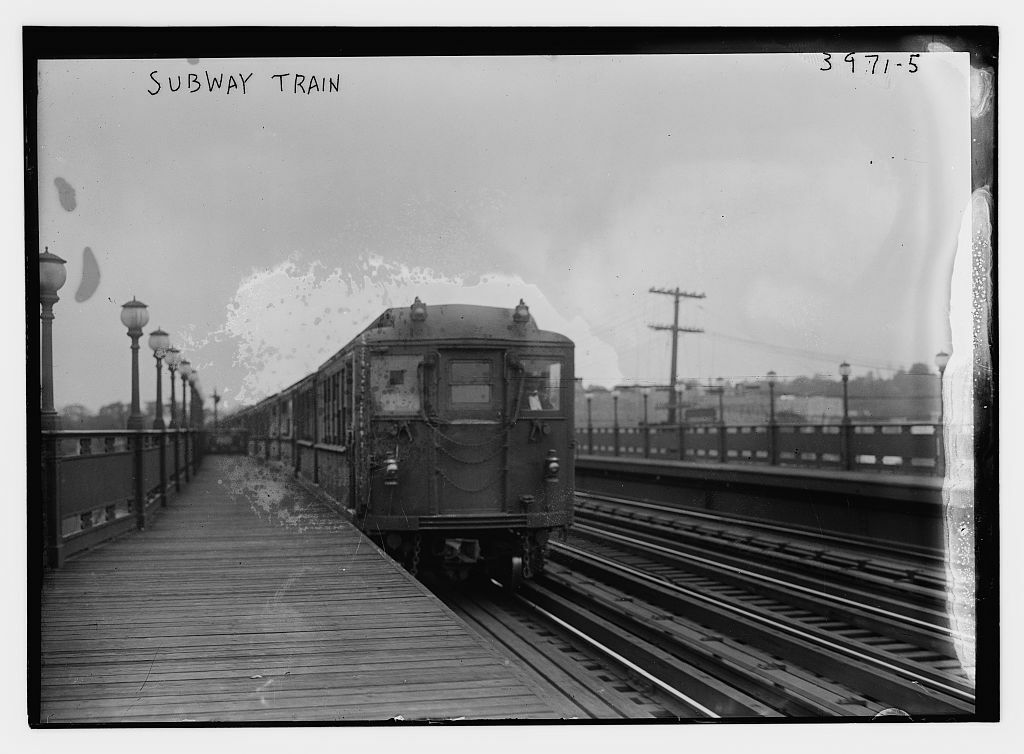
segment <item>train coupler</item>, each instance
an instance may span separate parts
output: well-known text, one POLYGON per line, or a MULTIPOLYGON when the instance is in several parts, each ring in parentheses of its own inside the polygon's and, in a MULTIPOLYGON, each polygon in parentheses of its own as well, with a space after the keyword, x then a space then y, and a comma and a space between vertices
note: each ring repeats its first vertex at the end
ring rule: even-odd
POLYGON ((443 559, 448 562, 467 563, 477 563, 480 559, 480 547, 479 540, 473 539, 449 538, 444 541, 443 559))

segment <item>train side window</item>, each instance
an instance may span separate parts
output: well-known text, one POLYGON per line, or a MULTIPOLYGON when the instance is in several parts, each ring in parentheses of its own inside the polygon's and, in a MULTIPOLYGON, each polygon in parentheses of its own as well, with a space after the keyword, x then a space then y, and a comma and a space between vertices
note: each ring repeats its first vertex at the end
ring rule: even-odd
POLYGON ((560 409, 561 380, 562 365, 560 361, 547 358, 527 358, 523 360, 524 372, 523 402, 522 411, 556 411, 560 409))
POLYGON ((319 441, 322 443, 328 443, 327 405, 327 401, 328 391, 327 393, 328 381, 325 379, 318 383, 318 415, 317 419, 319 426, 319 441))
POLYGON ((345 415, 342 429, 343 429, 346 445, 352 445, 354 434, 354 423, 356 415, 355 406, 355 401, 353 393, 355 388, 354 379, 354 354, 345 367, 343 385, 345 408, 345 415))
POLYGON ((311 389, 307 386, 300 394, 300 437, 304 440, 312 440, 312 412, 311 389))
POLYGON ((371 361, 370 378, 371 396, 374 412, 378 414, 401 414, 416 413, 420 411, 420 393, 417 375, 418 366, 422 359, 420 355, 385 355, 376 357, 371 361))
POLYGON ((330 418, 331 402, 331 379, 330 375, 325 375, 322 387, 322 395, 323 397, 321 414, 322 418, 322 442, 326 444, 333 444, 330 418))
POLYGON ((347 424, 347 418, 350 407, 347 387, 348 383, 348 371, 347 366, 342 366, 339 376, 339 397, 338 426, 339 442, 344 445, 348 444, 345 431, 347 424))
POLYGON ((491 361, 453 361, 450 363, 449 398, 451 404, 490 404, 492 386, 491 367, 491 361))
POLYGON ((339 418, 340 410, 339 406, 340 400, 339 380, 340 376, 337 372, 332 376, 331 385, 332 392, 331 413, 331 429, 332 443, 337 445, 341 443, 340 436, 339 418))

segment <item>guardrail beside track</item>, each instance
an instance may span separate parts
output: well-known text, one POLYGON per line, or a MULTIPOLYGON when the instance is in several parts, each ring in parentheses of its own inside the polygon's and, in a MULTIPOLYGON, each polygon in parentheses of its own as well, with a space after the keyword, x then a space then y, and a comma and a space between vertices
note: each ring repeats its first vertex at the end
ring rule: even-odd
POLYGON ((857 423, 840 424, 724 424, 718 423, 667 425, 648 424, 601 426, 576 426, 576 442, 579 452, 587 455, 686 461, 697 463, 740 463, 764 466, 783 466, 841 471, 865 471, 941 476, 944 472, 941 425, 929 423, 857 423))

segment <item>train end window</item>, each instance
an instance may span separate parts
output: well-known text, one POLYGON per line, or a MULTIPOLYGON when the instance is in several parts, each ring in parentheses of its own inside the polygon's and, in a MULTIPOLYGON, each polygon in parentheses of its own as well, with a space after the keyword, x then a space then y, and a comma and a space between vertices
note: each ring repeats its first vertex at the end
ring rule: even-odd
POLYGON ((463 385, 450 385, 450 399, 452 404, 489 404, 491 400, 491 386, 484 384, 467 384, 463 385))
POLYGON ((562 365, 560 361, 541 358, 527 358, 523 360, 524 374, 524 399, 522 409, 526 411, 556 411, 560 409, 561 382, 561 373, 562 365))
POLYGON ((491 363, 487 361, 453 361, 450 365, 450 375, 449 396, 451 404, 487 405, 491 403, 492 395, 492 383, 491 363))
POLYGON ((405 375, 405 370, 391 370, 389 377, 389 386, 399 386, 404 385, 405 375))

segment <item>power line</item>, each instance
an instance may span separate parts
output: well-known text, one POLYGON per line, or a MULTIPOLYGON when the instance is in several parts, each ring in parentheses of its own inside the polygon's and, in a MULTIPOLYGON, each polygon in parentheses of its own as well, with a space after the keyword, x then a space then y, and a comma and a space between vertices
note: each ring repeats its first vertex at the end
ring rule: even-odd
MULTIPOLYGON (((727 334, 722 332, 712 331, 711 334, 715 336, 757 347, 767 351, 771 351, 804 358, 816 362, 821 362, 849 360, 844 356, 790 346, 784 346, 727 334)), ((858 360, 850 362, 858 366, 881 371, 895 372, 899 370, 890 366, 884 366, 873 364, 858 360)))

